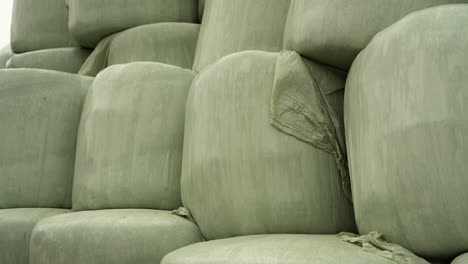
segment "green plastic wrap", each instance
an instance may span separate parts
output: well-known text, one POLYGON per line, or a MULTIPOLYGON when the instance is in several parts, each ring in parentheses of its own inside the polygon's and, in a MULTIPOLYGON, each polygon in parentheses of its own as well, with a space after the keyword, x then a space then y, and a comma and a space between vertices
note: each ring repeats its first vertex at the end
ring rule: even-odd
POLYGON ((11 47, 13 51, 19 53, 43 49, 47 49, 74 46, 78 46, 70 34, 67 27, 68 19, 68 12, 64 0, 14 0, 13 5, 13 9, 11 29, 11 47))
POLYGON ((84 47, 93 48, 106 36, 137 26, 162 22, 181 22, 196 23, 198 20, 198 0, 139 0, 138 2, 126 0, 70 0, 69 3, 70 16, 69 21, 69 29, 79 44, 84 47))
POLYGON ((35 207, 70 208, 71 203, 72 180, 74 167, 77 132, 85 94, 93 78, 51 71, 26 69, 9 69, 0 71, 0 118, 1 122, 0 137, 0 209, 20 207, 35 207))
POLYGON ((345 107, 348 151, 356 218, 360 233, 365 234, 375 231, 385 234, 390 241, 399 244, 421 256, 436 259, 449 259, 468 251, 468 205, 467 178, 468 142, 465 138, 468 132, 468 90, 466 86, 468 82, 468 5, 447 5, 413 13, 377 35, 369 45, 358 57, 354 63, 347 81, 345 107))
POLYGON ((77 73, 90 54, 92 50, 71 47, 67 48, 49 49, 30 52, 15 55, 10 59, 6 65, 7 68, 31 68, 51 70, 72 73, 77 73))
POLYGON ((133 28, 110 36, 102 40, 80 70, 79 73, 84 75, 95 76, 102 70, 108 66, 118 64, 140 61, 153 61, 178 66, 184 68, 191 69, 193 64, 199 31, 200 25, 188 23, 156 23, 158 24, 145 25, 133 28))
POLYGON ((451 264, 468 264, 468 253, 464 254, 456 258, 451 264))
MULTIPOLYGON (((341 177, 333 155, 280 131, 270 124, 270 107, 275 76, 275 71, 279 54, 256 51, 249 51, 230 55, 207 67, 194 79, 187 103, 183 166, 181 186, 184 206, 190 211, 205 237, 209 240, 235 236, 268 233, 324 233, 333 234, 345 230, 355 230, 353 210, 343 191, 341 177)), ((344 77, 325 69, 319 71, 327 72, 328 76, 320 72, 318 76, 325 76, 322 89, 333 89, 329 85, 344 86, 344 77)), ((313 83, 304 82, 303 85, 313 87, 313 83)), ((296 72, 292 69, 291 76, 295 76, 296 72)))
POLYGON ((7 62, 11 57, 15 55, 11 49, 10 45, 7 45, 0 49, 0 69, 2 69, 6 68, 6 64, 7 62))
POLYGON ((61 209, 28 208, 27 208, 25 209, 6 209, 0 210, 0 263, 5 264, 29 264, 29 251, 31 232, 38 221, 44 218, 55 215, 69 212, 69 210, 61 209))
POLYGON ((168 253, 185 246, 202 241, 202 238, 195 224, 183 218, 172 214, 168 211, 146 210, 100 210, 96 211, 89 211, 67 214, 48 218, 38 223, 33 232, 31 240, 30 264, 58 264, 62 263, 71 264, 101 264, 105 263, 120 264, 151 264, 160 263, 161 259, 168 253))
POLYGON ((352 63, 361 50, 365 48, 374 35, 397 21, 406 15, 418 10, 434 6, 455 3, 468 3, 468 0, 351 0, 292 0, 284 35, 284 47, 298 52, 302 55, 314 60, 348 71, 352 63))
POLYGON ((201 26, 193 70, 199 71, 206 66, 213 63, 222 57, 226 55, 241 51, 252 50, 274 51, 279 52, 282 48, 284 26, 288 11, 290 0, 216 0, 206 2, 202 26, 201 26))
POLYGON ((144 208, 173 210, 182 205, 180 194, 180 181, 184 127, 185 105, 187 96, 194 74, 191 70, 158 63, 138 62, 129 64, 111 66, 97 76, 88 94, 84 108, 78 136, 77 155, 73 191, 73 210, 82 210, 118 208, 144 208))
POLYGON ((161 264, 236 264, 240 263, 259 264, 285 263, 304 264, 396 264, 395 262, 367 252, 363 251, 358 247, 340 240, 333 235, 264 235, 240 237, 212 241, 199 243, 180 249, 168 254, 163 260, 161 264))

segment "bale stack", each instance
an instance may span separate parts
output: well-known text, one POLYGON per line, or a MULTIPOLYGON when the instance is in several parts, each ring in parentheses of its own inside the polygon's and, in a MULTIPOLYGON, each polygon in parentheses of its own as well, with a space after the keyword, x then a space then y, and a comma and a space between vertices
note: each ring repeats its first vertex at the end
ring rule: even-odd
POLYGON ((0 263, 33 264, 134 264, 216 264, 327 263, 426 264, 430 261, 465 263, 468 250, 467 205, 466 179, 468 94, 464 86, 468 81, 468 4, 468 0, 181 0, 15 0, 11 46, 0 51, 0 69, 0 263))

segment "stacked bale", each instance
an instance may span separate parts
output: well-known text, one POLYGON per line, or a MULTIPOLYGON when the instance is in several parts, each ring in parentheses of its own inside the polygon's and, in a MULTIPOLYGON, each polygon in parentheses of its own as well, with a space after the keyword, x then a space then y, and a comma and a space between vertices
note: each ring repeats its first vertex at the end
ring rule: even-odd
POLYGON ((49 71, 18 69, 10 70, 0 70, 0 118, 2 125, 0 132, 0 187, 0 263, 10 263, 25 264, 29 263, 29 239, 34 225, 41 219, 49 216, 69 212, 66 208, 71 208, 71 189, 74 166, 77 131, 86 90, 93 79, 49 71))
POLYGON ((193 64, 198 36, 200 24, 182 23, 158 23, 137 27, 112 35, 101 41, 92 54, 80 70, 79 73, 84 75, 95 76, 103 69, 112 65, 132 62, 137 61, 150 61, 159 62, 186 68, 191 68, 193 64))
POLYGON ((29 263, 34 264, 59 264, 63 263, 78 264, 84 263, 97 264, 108 263, 119 264, 123 263, 127 264, 140 263, 146 264, 159 263, 166 254, 174 250, 196 242, 200 242, 201 238, 195 224, 187 220, 174 215, 167 211, 122 209, 123 210, 112 210, 86 211, 50 217, 41 221, 34 229, 31 239, 31 257, 29 263))
POLYGON ((0 78, 2 82, 0 89, 0 119, 4 125, 0 131, 0 159, 2 163, 0 170, 2 186, 6 187, 0 194, 0 208, 33 207, 47 207, 70 208, 71 204, 71 188, 75 157, 75 150, 77 131, 84 99, 87 89, 93 78, 48 71, 20 69, 0 70, 0 78))
POLYGON ((172 210, 181 206, 180 189, 180 176, 182 157, 185 103, 189 87, 194 76, 191 71, 168 65, 153 63, 133 63, 133 64, 113 66, 102 72, 94 83, 89 93, 83 113, 79 134, 73 196, 73 209, 78 210, 120 208, 140 208, 172 210))
POLYGON ((466 228, 468 205, 462 201, 468 200, 466 170, 467 172, 468 143, 465 138, 467 131, 468 92, 466 88, 468 65, 468 5, 450 5, 423 10, 412 14, 377 35, 365 50, 358 56, 351 69, 346 89, 346 117, 347 135, 356 218, 361 234, 376 230, 385 234, 389 239, 423 256, 437 259, 452 258, 468 250, 468 232, 466 228))
POLYGON ((89 48, 93 48, 104 38, 109 35, 134 27, 142 25, 164 22, 181 22, 196 23, 198 19, 197 15, 198 7, 198 0, 142 0, 137 3, 133 1, 123 0, 69 0, 70 15, 69 20, 69 27, 70 31, 80 45, 89 48))
POLYGON ((185 101, 194 75, 190 70, 157 63, 142 62, 109 67, 98 75, 89 92, 85 104, 79 131, 73 193, 73 209, 78 212, 62 216, 52 217, 40 222, 34 230, 31 241, 31 264, 49 264, 62 263, 79 264, 84 263, 97 264, 108 262, 119 264, 144 263, 159 263, 164 255, 174 250, 203 240, 195 224, 168 211, 160 211, 167 209, 175 209, 181 205, 180 186, 181 155, 182 151, 185 101), (137 208, 133 209, 107 210, 120 208, 137 208))
MULTIPOLYGON (((281 233, 298 233, 333 234, 345 230, 354 230, 353 210, 343 191, 339 170, 333 155, 278 130, 270 125, 270 105, 273 95, 274 84, 288 87, 288 78, 296 75, 299 79, 293 88, 306 87, 318 92, 314 95, 343 88, 345 76, 327 67, 312 63, 312 67, 296 69, 297 58, 288 53, 284 54, 250 51, 229 55, 203 70, 194 81, 187 101, 183 166, 181 186, 184 205, 189 209, 205 237, 210 240, 243 235, 281 233), (319 82, 310 82, 315 77, 319 82)), ((287 100, 290 94, 286 91, 281 101, 287 100)))
POLYGON ((222 57, 236 52, 248 50, 281 51, 282 45, 284 27, 290 2, 290 0, 257 0, 253 1, 249 0, 217 0, 206 2, 200 34, 197 47, 197 51, 193 68, 195 71, 199 71, 206 66, 213 63, 222 57))
POLYGON ((292 0, 289 16, 285 31, 284 47, 298 52, 302 55, 320 62, 348 71, 353 61, 361 50, 365 48, 373 36, 406 15, 418 10, 434 6, 455 3, 467 3, 467 0, 390 0, 356 0, 352 1, 338 0, 292 0))
POLYGON ((67 26, 68 22, 68 12, 64 0, 14 0, 12 20, 11 31, 11 47, 14 52, 19 53, 43 49, 66 47, 77 45, 72 36, 69 34, 67 26))
POLYGON ((80 48, 59 48, 57 49, 49 49, 30 52, 15 55, 10 58, 6 65, 6 68, 31 68, 52 70, 73 73, 77 73, 92 51, 80 48))

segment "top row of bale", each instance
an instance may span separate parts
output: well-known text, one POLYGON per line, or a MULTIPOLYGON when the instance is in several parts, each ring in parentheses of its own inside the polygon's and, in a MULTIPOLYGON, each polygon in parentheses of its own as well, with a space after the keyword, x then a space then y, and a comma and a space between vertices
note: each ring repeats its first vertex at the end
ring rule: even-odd
POLYGON ((46 49, 75 46, 81 46, 87 48, 94 48, 102 39, 111 34, 141 25, 165 22, 177 22, 198 23, 198 0, 141 0, 136 5, 134 1, 120 0, 72 0, 65 2, 61 0, 47 0, 43 1, 31 0, 14 1, 11 35, 11 46, 13 51, 17 53, 46 49))
POLYGON ((359 52, 366 47, 374 35, 409 13, 436 5, 458 3, 466 3, 466 0, 418 0, 412 1, 398 0, 394 1, 376 0, 343 1, 335 0, 314 0, 234 1, 222 0, 212 1, 196 0, 141 0, 136 5, 133 1, 121 0, 47 0, 42 1, 30 0, 16 0, 14 6, 11 33, 11 48, 13 52, 20 53, 45 49, 80 46, 87 48, 95 48, 101 40, 108 36, 137 26, 165 22, 199 23, 204 14, 207 21, 201 29, 199 42, 193 68, 198 71, 225 55, 245 50, 279 51, 283 48, 296 51, 307 58, 347 71, 359 52), (243 12, 248 9, 252 12, 243 12))

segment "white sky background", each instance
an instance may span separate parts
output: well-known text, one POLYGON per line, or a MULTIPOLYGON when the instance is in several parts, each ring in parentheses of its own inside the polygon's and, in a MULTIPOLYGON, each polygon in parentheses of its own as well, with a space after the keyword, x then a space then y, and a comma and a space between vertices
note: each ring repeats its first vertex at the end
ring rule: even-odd
POLYGON ((0 49, 4 46, 10 43, 10 32, 11 16, 12 10, 13 0, 0 0, 0 49))

